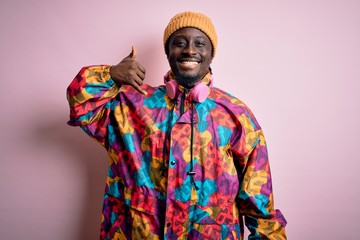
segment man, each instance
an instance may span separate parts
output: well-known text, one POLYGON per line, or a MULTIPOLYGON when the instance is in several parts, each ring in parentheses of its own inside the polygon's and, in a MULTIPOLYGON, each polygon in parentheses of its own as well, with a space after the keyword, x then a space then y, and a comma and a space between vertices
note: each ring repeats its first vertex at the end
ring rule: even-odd
POLYGON ((217 39, 215 29, 210 19, 201 13, 185 12, 178 14, 171 19, 164 33, 164 47, 171 70, 164 77, 165 84, 158 87, 152 87, 142 83, 145 78, 145 68, 135 60, 136 54, 135 49, 117 65, 83 67, 68 88, 67 95, 71 111, 69 125, 80 127, 108 151, 109 165, 103 207, 100 239, 243 239, 244 231, 243 220, 251 233, 249 239, 286 239, 285 230, 286 221, 279 210, 274 210, 270 171, 265 140, 262 130, 249 108, 241 101, 218 88, 212 87, 213 81, 210 65, 216 53, 217 39))

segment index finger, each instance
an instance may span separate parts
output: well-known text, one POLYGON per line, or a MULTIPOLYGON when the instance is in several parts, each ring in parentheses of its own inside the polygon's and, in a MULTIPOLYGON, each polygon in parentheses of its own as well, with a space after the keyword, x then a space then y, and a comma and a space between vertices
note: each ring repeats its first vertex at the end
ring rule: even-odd
POLYGON ((144 95, 147 95, 147 92, 141 88, 139 84, 134 80, 134 83, 132 84, 131 85, 139 92, 144 95))

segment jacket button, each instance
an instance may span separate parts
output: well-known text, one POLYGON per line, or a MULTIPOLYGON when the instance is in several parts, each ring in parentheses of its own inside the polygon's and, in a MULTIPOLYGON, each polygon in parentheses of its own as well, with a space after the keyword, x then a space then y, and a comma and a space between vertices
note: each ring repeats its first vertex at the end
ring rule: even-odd
POLYGON ((168 226, 166 227, 170 227, 171 225, 171 223, 169 221, 166 225, 168 226))
POLYGON ((171 160, 170 164, 173 165, 177 164, 176 163, 176 161, 175 160, 171 160))

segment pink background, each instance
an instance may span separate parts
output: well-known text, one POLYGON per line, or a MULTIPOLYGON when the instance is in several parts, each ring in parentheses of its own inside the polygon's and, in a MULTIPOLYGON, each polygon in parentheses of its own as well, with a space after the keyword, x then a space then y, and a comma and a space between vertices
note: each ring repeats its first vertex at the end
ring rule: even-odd
POLYGON ((163 30, 171 17, 178 12, 185 10, 202 11, 212 18, 219 36, 218 51, 212 65, 215 76, 215 85, 236 95, 250 106, 264 129, 269 147, 275 196, 275 207, 281 209, 288 221, 287 233, 290 240, 317 239, 358 239, 360 207, 359 167, 360 99, 360 1, 343 0, 261 1, 159 1, 122 1, 118 0, 98 1, 1 0, 0 11, 1 104, 0 173, 0 239, 16 239, 87 240, 98 239, 102 198, 105 181, 107 160, 105 151, 79 129, 67 126, 68 110, 65 91, 69 83, 82 66, 102 63, 115 64, 129 53, 132 45, 137 47, 139 60, 147 69, 146 82, 153 85, 161 84, 164 73, 169 69, 162 45, 163 30))

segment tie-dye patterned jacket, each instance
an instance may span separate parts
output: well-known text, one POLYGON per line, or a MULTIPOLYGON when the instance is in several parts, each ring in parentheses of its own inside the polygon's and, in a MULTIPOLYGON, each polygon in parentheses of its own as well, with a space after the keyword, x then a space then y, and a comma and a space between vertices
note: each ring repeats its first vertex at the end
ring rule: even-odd
MULTIPOLYGON (((164 86, 154 87, 141 85, 148 93, 145 97, 129 86, 118 87, 110 77, 108 65, 83 67, 67 89, 67 96, 70 107, 70 116, 69 125, 80 127, 107 150, 109 158, 108 174, 104 197, 100 239, 244 239, 244 221, 251 233, 250 239, 286 239, 285 232, 286 221, 280 211, 274 209, 271 178, 266 144, 262 130, 248 107, 241 101, 213 86, 208 97, 203 103, 192 102, 192 95, 180 87, 174 100, 169 99, 164 86)), ((213 77, 209 74, 202 80, 208 82, 213 77)))

